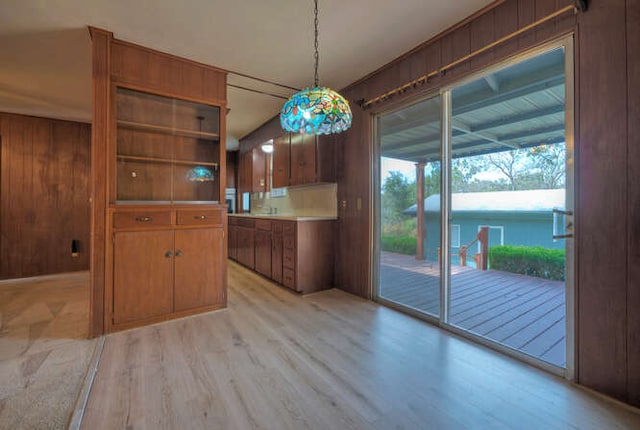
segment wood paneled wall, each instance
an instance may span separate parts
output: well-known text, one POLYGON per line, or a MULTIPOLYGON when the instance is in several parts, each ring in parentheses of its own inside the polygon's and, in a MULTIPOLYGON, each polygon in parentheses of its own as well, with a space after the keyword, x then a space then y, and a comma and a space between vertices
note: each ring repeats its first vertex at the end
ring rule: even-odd
POLYGON ((89 237, 90 205, 89 201, 90 157, 90 125, 71 122, 0 113, 1 164, 0 169, 0 279, 6 279, 85 270, 89 269, 89 237), (72 240, 77 240, 79 246, 77 258, 72 256, 71 247, 72 240))
POLYGON ((627 45, 627 68, 628 96, 627 100, 628 116, 628 141, 627 176, 628 180, 627 205, 627 226, 629 230, 629 236, 627 258, 627 293, 626 314, 628 319, 627 326, 627 378, 629 403, 640 406, 640 267, 638 263, 640 259, 640 53, 640 0, 628 0, 626 15, 627 45))

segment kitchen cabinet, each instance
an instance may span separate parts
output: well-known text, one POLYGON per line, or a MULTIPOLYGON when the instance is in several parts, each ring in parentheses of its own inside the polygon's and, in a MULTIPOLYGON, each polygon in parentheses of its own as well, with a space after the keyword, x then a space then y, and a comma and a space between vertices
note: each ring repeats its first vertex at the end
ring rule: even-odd
POLYGON ((233 260, 237 260, 237 247, 238 249, 237 242, 237 218, 233 217, 229 217, 228 228, 228 257, 233 260))
POLYGON ((272 184, 273 188, 278 188, 290 186, 290 134, 287 133, 274 139, 274 150, 272 156, 272 162, 273 166, 272 173, 272 184))
POLYGON ((283 247, 282 222, 278 221, 272 221, 271 263, 271 279, 275 282, 281 284, 282 280, 283 262, 282 258, 283 247))
POLYGON ((316 182, 316 136, 307 134, 292 134, 290 142, 290 185, 298 185, 316 182))
POLYGON ((250 219, 239 218, 237 221, 237 237, 236 242, 237 248, 236 253, 237 261, 241 264, 253 270, 255 269, 255 243, 254 220, 250 219))
POLYGON ((161 209, 151 206, 132 206, 124 208, 119 207, 112 209, 113 241, 113 265, 112 316, 110 328, 121 329, 187 314, 195 310, 200 311, 218 309, 226 306, 226 279, 224 225, 226 214, 222 207, 203 207, 195 210, 187 207, 161 209))
POLYGON ((272 276, 272 243, 271 220, 257 219, 255 222, 255 270, 259 273, 269 278, 272 276))
POLYGON ((263 192, 268 190, 267 165, 267 159, 266 154, 259 148, 254 148, 244 152, 241 152, 239 156, 238 187, 241 192, 263 192))
POLYGON ((301 221, 254 217, 248 218, 230 216, 239 224, 236 254, 239 263, 292 290, 304 294, 333 287, 333 236, 334 222, 330 220, 307 220, 301 221))

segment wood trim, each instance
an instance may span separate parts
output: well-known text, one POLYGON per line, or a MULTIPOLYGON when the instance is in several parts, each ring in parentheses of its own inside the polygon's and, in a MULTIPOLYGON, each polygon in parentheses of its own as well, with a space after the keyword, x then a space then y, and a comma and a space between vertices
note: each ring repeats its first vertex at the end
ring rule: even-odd
POLYGON ((191 102, 205 104, 211 106, 219 107, 221 110, 221 117, 224 110, 226 114, 226 99, 209 99, 190 96, 182 94, 179 92, 174 92, 155 88, 143 85, 128 82, 128 81, 112 76, 111 81, 114 85, 115 88, 123 88, 155 95, 178 99, 191 102))
POLYGON ((92 39, 93 61, 92 115, 93 119, 91 147, 91 240, 90 263, 90 327, 89 331, 91 338, 104 334, 105 284, 105 257, 107 228, 106 224, 107 176, 108 151, 104 148, 105 142, 109 142, 110 117, 109 106, 105 103, 99 103, 98 101, 110 100, 110 47, 113 33, 90 27, 92 39))

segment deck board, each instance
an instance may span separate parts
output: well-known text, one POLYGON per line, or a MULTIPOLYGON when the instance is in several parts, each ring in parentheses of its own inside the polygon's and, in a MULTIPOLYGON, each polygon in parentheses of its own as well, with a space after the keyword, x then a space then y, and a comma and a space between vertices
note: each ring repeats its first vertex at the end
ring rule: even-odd
MULTIPOLYGON (((483 271, 468 267, 451 266, 451 293, 449 315, 449 323, 561 367, 565 366, 565 290, 563 282, 543 279, 493 270, 483 271)), ((440 310, 440 280, 438 263, 417 260, 411 256, 382 252, 380 263, 380 297, 437 317, 440 310)))

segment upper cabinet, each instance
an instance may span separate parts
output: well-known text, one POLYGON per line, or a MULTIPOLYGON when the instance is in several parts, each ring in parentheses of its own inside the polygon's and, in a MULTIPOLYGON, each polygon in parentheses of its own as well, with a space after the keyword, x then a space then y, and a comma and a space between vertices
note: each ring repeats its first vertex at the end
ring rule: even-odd
POLYGON ((117 119, 116 144, 116 203, 218 203, 220 199, 220 122, 220 107, 118 87, 116 95, 116 115, 117 119))
POLYGON ((336 143, 335 136, 317 136, 305 134, 286 134, 274 139, 273 168, 273 188, 323 182, 335 182, 336 143))
POLYGON ((261 192, 268 191, 267 160, 267 154, 263 152, 260 148, 254 148, 248 151, 240 153, 239 158, 238 185, 239 192, 261 192))
POLYGON ((272 188, 278 188, 290 186, 290 154, 289 150, 290 144, 290 134, 287 133, 274 139, 274 150, 272 156, 272 162, 273 166, 272 171, 272 188))

